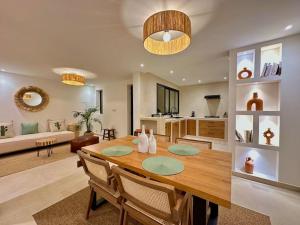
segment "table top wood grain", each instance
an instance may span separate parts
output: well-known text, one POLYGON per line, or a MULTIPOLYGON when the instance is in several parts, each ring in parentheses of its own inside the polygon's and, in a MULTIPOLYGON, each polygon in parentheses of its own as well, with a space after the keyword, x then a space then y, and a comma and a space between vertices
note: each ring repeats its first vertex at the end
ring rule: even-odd
POLYGON ((169 184, 179 189, 190 193, 195 196, 202 198, 219 205, 229 208, 231 204, 231 184, 232 162, 232 158, 231 153, 212 150, 202 150, 198 155, 192 156, 181 156, 168 152, 167 147, 173 144, 165 142, 157 142, 157 154, 139 153, 136 145, 132 143, 132 140, 137 137, 130 136, 117 139, 110 141, 84 147, 82 149, 86 152, 97 157, 101 158, 138 173, 164 183, 169 184), (185 168, 184 171, 176 175, 168 176, 161 176, 147 171, 142 168, 142 161, 153 156, 166 156, 175 158, 183 162, 185 168), (101 150, 107 147, 116 146, 118 145, 124 145, 132 147, 134 151, 130 154, 125 156, 113 157, 106 156, 101 154, 101 150))

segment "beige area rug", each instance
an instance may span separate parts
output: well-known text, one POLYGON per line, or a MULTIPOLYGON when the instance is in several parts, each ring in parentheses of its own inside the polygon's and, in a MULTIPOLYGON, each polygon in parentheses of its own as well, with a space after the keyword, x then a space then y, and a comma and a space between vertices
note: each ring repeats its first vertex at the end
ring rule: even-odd
MULTIPOLYGON (((89 193, 89 189, 85 188, 69 197, 39 212, 33 216, 37 224, 38 225, 99 225, 97 224, 106 225, 117 225, 118 223, 119 215, 118 210, 108 203, 104 204, 95 211, 91 211, 89 221, 85 220, 85 214, 88 202, 89 193)), ((220 208, 220 213, 218 223, 218 225, 271 225, 270 218, 264 215, 242 207, 233 204, 231 209, 220 208)), ((131 221, 130 224, 138 224, 138 223, 131 221)))
POLYGON ((40 151, 40 155, 41 156, 37 157, 37 151, 35 150, 25 151, 7 155, 1 156, 0 157, 0 177, 7 176, 7 175, 19 172, 39 166, 54 162, 60 160, 73 156, 77 155, 75 154, 70 152, 70 144, 64 144, 62 145, 58 145, 53 148, 53 153, 49 158, 47 155, 47 150, 45 149, 41 149, 40 151))

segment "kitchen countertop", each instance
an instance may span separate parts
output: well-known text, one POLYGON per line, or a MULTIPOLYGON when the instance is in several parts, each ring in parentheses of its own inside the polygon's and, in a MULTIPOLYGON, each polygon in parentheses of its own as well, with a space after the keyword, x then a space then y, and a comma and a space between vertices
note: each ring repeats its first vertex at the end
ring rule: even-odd
POLYGON ((213 118, 197 117, 190 117, 186 116, 188 117, 177 118, 165 117, 141 117, 140 120, 144 120, 157 121, 159 120, 172 121, 170 122, 174 121, 178 121, 187 119, 204 120, 221 121, 225 121, 229 118, 221 118, 223 117, 217 118, 213 118))

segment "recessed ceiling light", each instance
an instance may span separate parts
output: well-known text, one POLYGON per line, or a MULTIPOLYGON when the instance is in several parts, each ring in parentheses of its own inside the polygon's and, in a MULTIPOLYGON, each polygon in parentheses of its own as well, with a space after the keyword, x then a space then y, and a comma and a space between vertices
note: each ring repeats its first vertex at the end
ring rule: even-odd
POLYGON ((291 23, 289 26, 288 24, 285 28, 286 31, 292 29, 293 27, 293 25, 291 23))
POLYGON ((7 71, 5 69, 1 69, 2 73, 3 72, 7 71))
POLYGON ((186 82, 186 78, 182 78, 183 83, 185 80, 186 82))
POLYGON ((227 77, 225 75, 224 80, 227 80, 227 77))
POLYGON ((141 62, 140 67, 143 68, 144 66, 143 62, 142 64, 141 62))
POLYGON ((198 79, 198 83, 201 83, 203 81, 199 80, 198 79))
POLYGON ((170 70, 170 74, 174 74, 174 71, 172 70, 170 70))

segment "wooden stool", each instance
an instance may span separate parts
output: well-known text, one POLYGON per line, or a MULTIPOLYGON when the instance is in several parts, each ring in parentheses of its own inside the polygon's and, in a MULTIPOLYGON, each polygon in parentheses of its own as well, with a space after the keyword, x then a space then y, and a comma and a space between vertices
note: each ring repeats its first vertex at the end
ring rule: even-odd
MULTIPOLYGON (((134 132, 134 136, 137 136, 142 133, 142 129, 136 129, 134 132)), ((145 129, 145 132, 146 134, 150 134, 150 130, 149 129, 145 129)))
POLYGON ((109 140, 117 138, 115 136, 115 129, 104 129, 103 138, 103 140, 108 139, 109 140))
POLYGON ((37 152, 37 156, 39 157, 40 146, 41 147, 47 147, 48 158, 53 152, 52 151, 52 144, 53 146, 56 142, 56 138, 44 138, 46 139, 42 139, 36 140, 36 146, 38 147, 37 152))

